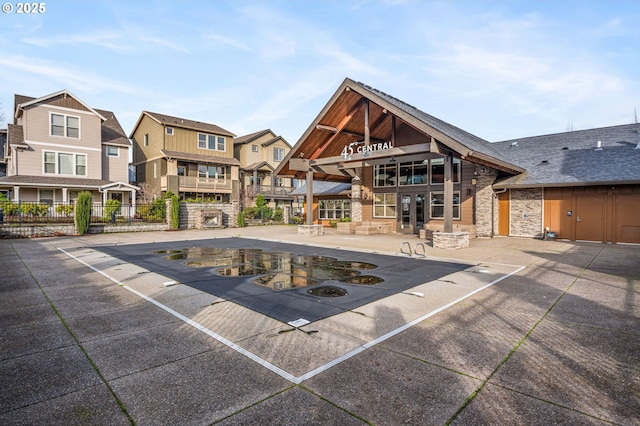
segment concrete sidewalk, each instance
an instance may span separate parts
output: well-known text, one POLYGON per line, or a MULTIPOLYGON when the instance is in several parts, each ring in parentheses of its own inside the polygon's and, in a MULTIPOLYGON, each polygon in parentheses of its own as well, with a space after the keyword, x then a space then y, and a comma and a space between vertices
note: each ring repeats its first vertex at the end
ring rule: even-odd
MULTIPOLYGON (((393 298, 323 322, 315 335, 298 332, 278 334, 289 326, 183 285, 163 288, 161 271, 149 272, 92 250, 93 246, 191 240, 237 236, 370 252, 397 253, 406 241, 412 249, 421 240, 405 235, 339 235, 329 229, 322 237, 299 237, 295 227, 278 226, 219 230, 140 233, 0 241, 0 424, 196 424, 485 424, 640 424, 640 247, 509 238, 471 240, 471 247, 453 252, 422 247, 430 258, 446 258, 481 265, 520 265, 526 268, 372 346, 362 345, 419 316, 416 298, 393 298), (304 373, 340 353, 366 347, 305 379, 304 373), (214 338, 184 319, 210 330, 223 330, 223 339, 214 338), (285 366, 295 380, 268 365, 285 366), (234 346, 261 356, 252 359, 234 346)), ((456 287, 452 284, 438 293, 445 300, 456 287)))

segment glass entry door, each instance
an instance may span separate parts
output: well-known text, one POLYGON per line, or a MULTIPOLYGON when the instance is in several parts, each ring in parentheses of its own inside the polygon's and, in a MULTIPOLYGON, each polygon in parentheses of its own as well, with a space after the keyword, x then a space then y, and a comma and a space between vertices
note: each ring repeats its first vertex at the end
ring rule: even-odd
POLYGON ((424 228, 426 213, 425 194, 419 193, 405 193, 403 194, 399 194, 400 214, 398 220, 398 230, 402 233, 409 233, 418 234, 420 229, 424 228))

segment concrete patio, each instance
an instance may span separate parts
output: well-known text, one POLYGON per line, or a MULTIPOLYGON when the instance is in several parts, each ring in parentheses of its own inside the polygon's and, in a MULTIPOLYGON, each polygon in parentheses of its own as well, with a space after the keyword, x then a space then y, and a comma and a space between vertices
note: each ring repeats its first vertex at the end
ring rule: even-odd
POLYGON ((326 252, 337 249, 350 251, 364 260, 370 252, 403 260, 424 258, 400 253, 405 241, 412 247, 425 240, 399 234, 341 235, 328 228, 321 237, 302 237, 293 226, 269 226, 238 229, 117 234, 23 240, 0 240, 0 386, 0 424, 182 424, 187 425, 230 424, 640 424, 640 247, 511 238, 473 239, 469 248, 451 251, 421 246, 429 260, 465 263, 463 270, 323 319, 291 332, 292 326, 184 283, 171 283, 170 262, 151 271, 107 254, 98 247, 171 242, 184 245, 193 240, 235 238, 303 245, 326 252))

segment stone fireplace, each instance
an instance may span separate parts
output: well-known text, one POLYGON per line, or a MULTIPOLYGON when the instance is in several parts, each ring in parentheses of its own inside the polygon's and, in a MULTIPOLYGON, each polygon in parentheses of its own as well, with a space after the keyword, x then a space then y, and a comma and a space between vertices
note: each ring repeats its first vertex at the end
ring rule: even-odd
POLYGON ((198 229, 214 228, 218 228, 222 227, 222 211, 218 209, 203 209, 198 212, 195 217, 195 228, 198 229))

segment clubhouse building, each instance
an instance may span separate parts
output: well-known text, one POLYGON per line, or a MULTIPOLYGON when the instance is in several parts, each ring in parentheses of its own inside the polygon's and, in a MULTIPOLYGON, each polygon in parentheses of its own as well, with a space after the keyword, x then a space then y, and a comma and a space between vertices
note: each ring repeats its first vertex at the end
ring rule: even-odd
POLYGON ((396 98, 359 82, 345 79, 338 89, 281 163, 273 174, 306 180, 306 186, 300 189, 309 202, 305 203, 306 227, 321 230, 320 225, 339 225, 339 233, 399 232, 433 238, 435 246, 460 247, 468 243, 468 238, 502 236, 543 237, 549 234, 561 239, 595 241, 609 243, 640 243, 640 123, 518 139, 492 143, 432 116, 396 98))

